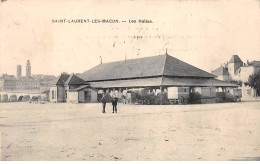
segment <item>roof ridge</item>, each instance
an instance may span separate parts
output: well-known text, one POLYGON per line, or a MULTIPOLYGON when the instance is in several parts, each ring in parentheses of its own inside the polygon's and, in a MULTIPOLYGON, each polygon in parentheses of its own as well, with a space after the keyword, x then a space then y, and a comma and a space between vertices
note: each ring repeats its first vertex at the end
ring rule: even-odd
POLYGON ((75 80, 73 81, 78 80, 82 81, 86 82, 86 81, 79 77, 73 74, 71 77, 69 82, 67 83, 70 84, 72 83, 72 80, 75 80))
POLYGON ((65 80, 64 84, 69 84, 71 80, 74 75, 75 74, 70 74, 68 78, 65 80))
POLYGON ((168 54, 165 54, 165 58, 163 66, 163 70, 162 75, 164 75, 166 67, 165 67, 168 54))
MULTIPOLYGON (((127 59, 127 60, 119 60, 119 61, 106 62, 106 63, 103 63, 96 66, 104 65, 105 64, 117 63, 117 62, 127 62, 127 61, 138 60, 138 59, 153 58, 153 57, 158 57, 158 55, 154 55, 154 56, 145 56, 145 57, 139 57, 139 58, 127 59)), ((159 56, 163 56, 163 55, 159 55, 159 56)), ((164 54, 165 55, 165 54, 164 54)))

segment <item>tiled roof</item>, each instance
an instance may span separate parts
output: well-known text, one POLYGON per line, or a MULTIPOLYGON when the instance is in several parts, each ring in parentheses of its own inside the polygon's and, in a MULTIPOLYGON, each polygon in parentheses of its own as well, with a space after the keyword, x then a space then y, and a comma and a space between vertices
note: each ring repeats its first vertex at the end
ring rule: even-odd
POLYGON ((75 75, 74 74, 70 75, 66 74, 61 74, 56 80, 54 83, 56 85, 89 85, 89 83, 75 75))
POLYGON ((72 75, 71 74, 67 80, 66 80, 64 84, 67 85, 89 85, 89 83, 84 80, 81 78, 80 78, 77 76, 73 74, 72 75))
POLYGON ((83 73, 79 76, 87 81, 113 80, 137 78, 147 77, 162 76, 164 75, 177 77, 197 77, 214 78, 215 76, 211 74, 193 66, 173 57, 166 54, 166 55, 155 56, 128 60, 126 61, 121 61, 101 64, 83 73))
POLYGON ((58 85, 64 85, 65 81, 69 78, 70 75, 66 74, 61 74, 58 78, 58 79, 56 83, 58 85))
POLYGON ((232 55, 231 59, 230 59, 229 63, 243 63, 241 59, 240 59, 238 55, 232 55))
POLYGON ((253 66, 260 67, 260 61, 253 61, 248 63, 249 66, 253 66))
POLYGON ((228 72, 228 68, 226 67, 220 66, 220 67, 212 71, 212 74, 216 76, 223 75, 228 75, 229 73, 228 72))

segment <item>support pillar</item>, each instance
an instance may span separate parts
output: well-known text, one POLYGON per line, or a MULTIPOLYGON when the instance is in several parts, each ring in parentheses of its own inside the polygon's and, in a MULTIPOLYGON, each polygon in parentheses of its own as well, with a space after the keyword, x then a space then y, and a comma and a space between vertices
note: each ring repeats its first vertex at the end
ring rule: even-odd
POLYGON ((168 101, 168 87, 165 87, 166 97, 168 101))
POLYGON ((160 86, 160 93, 161 91, 160 96, 160 105, 164 104, 163 103, 162 100, 163 102, 163 88, 164 87, 160 86))
POLYGON ((122 97, 122 90, 123 89, 119 88, 118 93, 118 98, 121 99, 122 97))
POLYGON ((112 97, 115 97, 115 88, 113 88, 112 93, 112 97))

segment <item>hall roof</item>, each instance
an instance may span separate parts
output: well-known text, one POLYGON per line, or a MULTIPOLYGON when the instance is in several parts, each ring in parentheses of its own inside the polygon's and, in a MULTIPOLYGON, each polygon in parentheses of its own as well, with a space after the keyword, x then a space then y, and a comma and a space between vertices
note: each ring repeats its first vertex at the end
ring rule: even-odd
POLYGON ((193 77, 210 78, 214 78, 215 76, 209 73, 191 65, 180 60, 167 54, 163 55, 133 59, 108 63, 100 64, 93 68, 82 73, 80 76, 82 78, 89 82, 94 81, 114 80, 125 79, 139 78, 148 77, 162 76, 181 77, 193 77))

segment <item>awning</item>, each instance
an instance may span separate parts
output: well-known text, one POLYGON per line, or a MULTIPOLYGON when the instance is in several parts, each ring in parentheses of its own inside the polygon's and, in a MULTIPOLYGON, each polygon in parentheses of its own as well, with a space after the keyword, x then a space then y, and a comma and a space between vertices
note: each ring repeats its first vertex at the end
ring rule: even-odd
POLYGON ((130 87, 128 88, 135 87, 144 87, 155 86, 159 86, 161 85, 162 77, 157 77, 159 78, 151 78, 139 79, 121 80, 109 81, 93 82, 89 82, 91 86, 91 87, 96 88, 121 88, 130 87))
POLYGON ((91 86, 88 85, 84 85, 77 88, 71 89, 70 88, 69 92, 76 92, 80 90, 91 86))
POLYGON ((231 83, 230 83, 215 79, 205 79, 187 78, 173 78, 163 77, 161 85, 164 86, 186 86, 203 87, 237 87, 239 86, 231 83))
POLYGON ((179 86, 198 87, 238 87, 238 85, 237 85, 219 80, 215 79, 209 79, 183 78, 178 78, 162 77, 158 77, 156 78, 149 78, 139 79, 119 80, 109 81, 93 82, 89 82, 93 88, 132 88, 137 87, 135 88, 142 87, 148 87, 173 86, 179 86))

